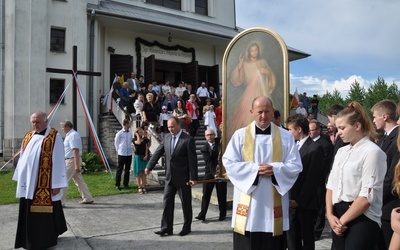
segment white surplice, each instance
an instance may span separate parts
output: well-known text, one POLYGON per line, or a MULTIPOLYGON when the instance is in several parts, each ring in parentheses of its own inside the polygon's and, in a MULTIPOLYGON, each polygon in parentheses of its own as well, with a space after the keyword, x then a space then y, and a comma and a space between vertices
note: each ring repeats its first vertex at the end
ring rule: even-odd
MULTIPOLYGON (((34 134, 23 152, 21 151, 17 166, 12 179, 18 182, 17 186, 16 197, 19 198, 33 199, 34 194, 36 187, 39 168, 39 163, 41 152, 41 148, 43 140, 50 132, 50 127, 47 127, 45 134, 46 135, 34 134)), ((58 188, 65 189, 68 185, 66 173, 66 167, 64 157, 64 147, 61 135, 57 131, 52 158, 52 165, 51 188, 53 189, 58 188)), ((52 195, 52 201, 56 201, 61 199, 64 189, 58 195, 52 195)))
MULTIPOLYGON (((245 162, 243 156, 243 146, 245 134, 245 127, 235 132, 227 146, 224 154, 222 158, 223 163, 230 180, 234 186, 233 214, 232 219, 232 227, 234 227, 236 210, 240 192, 251 194, 251 198, 246 227, 246 231, 255 232, 273 232, 273 185, 271 177, 260 177, 257 186, 253 185, 258 173, 258 164, 263 163, 270 164, 273 168, 274 175, 278 185, 274 185, 282 196, 283 222, 283 231, 289 230, 289 215, 288 217, 289 201, 288 192, 295 182, 299 174, 302 170, 301 158, 293 137, 289 132, 281 128, 280 129, 282 144, 282 162, 272 162, 272 139, 274 136, 274 131, 271 127, 271 135, 263 135, 255 134, 255 129, 252 130, 252 135, 255 140, 254 153, 255 151, 254 162, 245 162)), ((254 121, 251 126, 256 126, 254 121)))

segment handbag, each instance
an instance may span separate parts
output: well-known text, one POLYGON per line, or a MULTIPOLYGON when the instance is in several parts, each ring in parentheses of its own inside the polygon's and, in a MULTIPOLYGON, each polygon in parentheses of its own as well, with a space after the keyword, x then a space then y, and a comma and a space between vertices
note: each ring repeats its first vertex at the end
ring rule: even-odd
POLYGON ((192 118, 190 117, 186 117, 185 119, 185 123, 188 124, 190 124, 192 122, 192 118))

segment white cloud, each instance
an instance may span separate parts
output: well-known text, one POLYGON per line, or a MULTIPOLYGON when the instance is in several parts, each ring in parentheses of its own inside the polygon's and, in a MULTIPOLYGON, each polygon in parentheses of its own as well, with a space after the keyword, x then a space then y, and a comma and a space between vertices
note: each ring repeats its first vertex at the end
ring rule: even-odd
MULTIPOLYGON (((290 92, 293 94, 296 88, 297 88, 298 93, 308 92, 306 93, 310 96, 316 94, 320 96, 324 95, 327 92, 332 92, 336 89, 340 92, 342 97, 345 98, 348 94, 351 85, 356 81, 362 86, 366 89, 377 80, 368 80, 364 79, 360 76, 354 75, 351 76, 346 79, 342 78, 337 80, 330 81, 326 79, 322 79, 311 76, 296 76, 290 73, 290 79, 291 83, 290 92)), ((385 80, 388 84, 392 83, 386 80, 385 80)))
POLYGON ((398 44, 400 39, 400 16, 398 12, 400 8, 400 1, 394 0, 354 0, 350 1, 346 0, 327 1, 315 0, 282 0, 236 0, 236 9, 237 25, 244 28, 259 26, 269 28, 281 35, 287 45, 311 54, 311 57, 305 60, 301 64, 311 63, 316 66, 321 65, 321 67, 315 69, 321 74, 335 74, 327 76, 331 78, 342 79, 337 82, 330 82, 339 87, 353 75, 359 75, 363 78, 373 78, 380 77, 399 79, 400 51, 398 44), (332 73, 327 70, 335 69, 332 73))

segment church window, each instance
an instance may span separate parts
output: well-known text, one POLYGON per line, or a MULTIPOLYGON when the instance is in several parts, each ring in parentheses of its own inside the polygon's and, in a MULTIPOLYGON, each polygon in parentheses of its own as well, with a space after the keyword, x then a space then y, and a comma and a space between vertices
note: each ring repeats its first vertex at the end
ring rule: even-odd
POLYGON ((195 0, 195 13, 203 15, 208 15, 208 0, 195 0))
POLYGON ((169 8, 179 10, 181 10, 181 0, 146 0, 147 3, 153 4, 169 8))
MULTIPOLYGON (((63 79, 50 79, 50 104, 54 104, 58 101, 64 90, 65 86, 65 80, 63 79)), ((61 103, 64 103, 64 99, 63 99, 61 103)))
POLYGON ((51 36, 50 51, 57 52, 65 52, 65 29, 57 28, 51 28, 51 36))

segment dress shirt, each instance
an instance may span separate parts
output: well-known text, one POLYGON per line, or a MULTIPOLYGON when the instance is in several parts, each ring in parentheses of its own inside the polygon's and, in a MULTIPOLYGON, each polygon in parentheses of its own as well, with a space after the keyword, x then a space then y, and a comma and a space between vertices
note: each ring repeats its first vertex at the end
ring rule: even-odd
POLYGON ((115 143, 114 141, 116 152, 117 150, 118 155, 123 156, 128 156, 132 155, 132 133, 130 130, 126 130, 122 129, 116 134, 115 139, 115 143))
POLYGON ((310 136, 306 136, 306 137, 298 141, 297 146, 298 144, 298 149, 300 150, 303 145, 308 138, 310 136))
POLYGON ((157 95, 160 91, 160 87, 157 85, 154 86, 154 84, 152 90, 156 92, 157 95))
POLYGON ((399 126, 397 125, 392 128, 392 129, 385 133, 387 137, 388 136, 389 136, 392 131, 399 126))
POLYGON ((75 149, 75 148, 79 150, 79 154, 81 157, 82 153, 82 143, 81 138, 77 131, 76 131, 73 129, 71 129, 66 135, 65 140, 64 138, 64 143, 65 159, 73 158, 74 157, 73 153, 73 149, 75 149))
POLYGON ((354 145, 347 145, 342 147, 337 151, 327 185, 327 189, 332 190, 332 201, 334 205, 341 202, 352 202, 358 197, 366 197, 370 204, 369 208, 363 214, 380 225, 381 223, 382 194, 383 190, 383 180, 387 169, 380 166, 386 166, 386 154, 374 143, 370 141, 368 137, 364 137, 354 145))
POLYGON ((320 135, 314 138, 313 139, 314 142, 316 142, 322 137, 320 135))
POLYGON ((180 99, 182 97, 183 93, 186 89, 185 87, 178 87, 175 89, 175 93, 180 99))
POLYGON ((209 93, 207 88, 206 87, 202 88, 204 87, 199 87, 197 90, 196 94, 200 97, 209 97, 209 93))
POLYGON ((298 107, 295 112, 296 114, 300 114, 306 116, 307 116, 307 112, 305 108, 303 107, 298 107))

